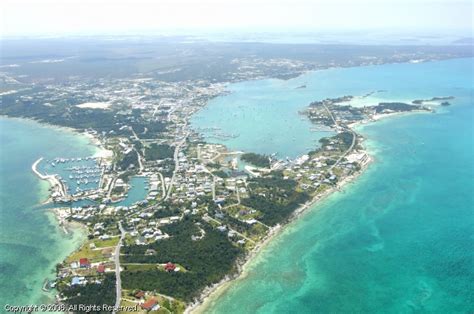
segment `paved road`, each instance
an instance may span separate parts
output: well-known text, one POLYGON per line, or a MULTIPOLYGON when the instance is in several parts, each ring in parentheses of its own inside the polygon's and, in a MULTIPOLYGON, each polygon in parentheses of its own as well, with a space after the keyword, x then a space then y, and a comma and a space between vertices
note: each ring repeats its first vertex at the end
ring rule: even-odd
POLYGON ((356 136, 355 131, 354 133, 351 129, 347 129, 352 133, 353 136, 351 145, 347 151, 339 157, 339 159, 330 167, 330 171, 331 170, 340 163, 340 162, 345 156, 351 152, 355 144, 356 140, 356 136))
MULTIPOLYGON (((115 249, 114 260, 115 265, 116 281, 116 299, 115 308, 119 308, 121 301, 122 288, 121 287, 120 266, 120 249, 122 245, 123 240, 125 236, 125 231, 122 226, 120 221, 118 224, 121 234, 120 239, 115 249)), ((117 313, 113 310, 113 314, 117 313)))
POLYGON ((166 187, 163 176, 159 171, 158 174, 160 177, 161 182, 162 186, 162 198, 163 200, 166 196, 166 187))
POLYGON ((139 171, 140 173, 143 172, 144 169, 142 161, 142 157, 141 156, 137 150, 135 150, 137 155, 137 159, 139 164, 139 171))
POLYGON ((173 186, 176 174, 178 171, 178 166, 179 164, 178 157, 181 146, 183 146, 186 142, 186 140, 189 134, 187 131, 184 136, 182 141, 176 146, 174 154, 175 170, 174 168, 173 174, 170 181, 169 186, 166 195, 167 196, 163 199, 166 201, 169 197, 171 193, 173 186))
MULTIPOLYGON (((341 155, 337 161, 328 169, 331 170, 338 165, 343 158, 350 152, 351 152, 354 147, 356 140, 356 136, 355 132, 351 129, 350 128, 346 128, 346 130, 352 133, 352 137, 353 136, 351 145, 347 151, 341 155)), ((334 117, 332 113, 327 107, 326 105, 323 105, 333 121, 335 125, 335 126, 339 127, 339 126, 334 117)))

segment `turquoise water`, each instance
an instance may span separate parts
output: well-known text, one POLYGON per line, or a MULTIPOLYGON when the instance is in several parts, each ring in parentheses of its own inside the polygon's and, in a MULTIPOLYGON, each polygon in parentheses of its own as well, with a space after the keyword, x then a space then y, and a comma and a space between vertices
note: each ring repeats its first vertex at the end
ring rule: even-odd
POLYGON ((127 197, 123 200, 119 202, 113 205, 120 206, 130 206, 137 202, 144 200, 147 196, 148 192, 149 191, 145 188, 148 187, 148 179, 145 177, 137 176, 131 178, 129 183, 131 188, 128 190, 127 197))
POLYGON ((48 197, 48 184, 38 179, 31 170, 31 164, 43 155, 47 160, 58 156, 67 157, 83 157, 95 153, 95 148, 88 144, 87 139, 66 131, 43 126, 34 122, 15 119, 0 118, 0 256, 0 312, 4 312, 4 303, 19 305, 44 302, 51 299, 52 295, 43 293, 41 288, 45 278, 54 278, 54 268, 55 264, 62 261, 84 238, 84 233, 78 230, 66 236, 58 227, 54 217, 39 204, 48 197))
POLYGON ((241 150, 269 154, 276 153, 281 159, 287 156, 294 158, 318 146, 318 140, 322 137, 331 135, 331 133, 314 131, 310 122, 298 112, 306 108, 310 102, 327 98, 338 97, 345 95, 362 96, 372 93, 370 97, 357 98, 351 103, 356 106, 376 104, 380 101, 411 101, 418 98, 427 99, 437 96, 447 96, 472 86, 472 74, 473 64, 472 59, 458 59, 445 61, 414 64, 394 64, 348 68, 337 68, 309 73, 287 81, 272 79, 243 82, 227 86, 230 94, 215 98, 205 107, 191 118, 191 125, 202 133, 207 141, 224 144, 234 150, 241 150))
MULTIPOLYGON (((222 295, 208 304, 206 313, 472 313, 474 309, 474 182, 474 139, 473 58, 421 64, 402 64, 373 67, 332 70, 314 75, 319 79, 325 77, 321 89, 328 88, 328 97, 351 93, 360 87, 360 95, 376 88, 389 90, 384 94, 405 98, 429 98, 442 95, 453 95, 457 97, 452 106, 442 108, 435 114, 415 114, 389 118, 360 128, 360 132, 368 138, 366 145, 375 157, 375 163, 356 181, 312 208, 298 220, 292 223, 249 264, 247 276, 232 283, 222 295), (353 82, 347 87, 344 82, 353 82)), ((262 97, 272 97, 273 89, 261 89, 262 97)))
MULTIPOLYGON (((57 158, 50 160, 43 159, 38 166, 38 170, 43 174, 47 175, 52 174, 58 175, 65 185, 68 190, 68 193, 73 194, 83 191, 93 190, 98 188, 102 169, 96 159, 87 159, 77 160, 77 157, 73 160, 69 159, 64 162, 57 162, 56 160, 64 157, 61 156, 57 156, 57 158)), ((92 157, 91 155, 86 157, 92 157)))
MULTIPOLYGON (((321 312, 468 313, 474 311, 472 286, 474 264, 473 169, 474 148, 473 109, 473 59, 466 59, 420 64, 402 64, 330 70, 311 73, 289 81, 267 80, 230 85, 233 94, 215 99, 212 104, 197 115, 193 123, 208 119, 225 133, 240 135, 222 142, 235 149, 294 156, 314 145, 321 134, 309 131, 310 123, 296 113, 313 100, 347 94, 361 95, 384 89, 364 100, 368 103, 381 99, 400 100, 452 95, 457 97, 451 107, 443 108, 436 114, 418 114, 389 119, 364 127, 361 131, 370 140, 367 144, 377 160, 357 182, 327 199, 290 226, 251 263, 247 277, 234 283, 208 310, 215 313, 321 312), (235 101, 227 109, 237 108, 237 115, 232 118, 226 113, 226 96, 235 101), (247 103, 245 87, 251 97, 247 103), (308 86, 304 89, 295 88, 304 84, 308 86)), ((40 292, 44 277, 52 277, 54 265, 63 259, 83 237, 78 231, 66 238, 51 217, 37 205, 47 196, 47 184, 37 179, 31 171, 30 166, 37 158, 82 157, 92 155, 95 149, 82 137, 27 121, 0 118, 0 309, 5 303, 16 304, 38 303, 51 297, 40 292)))

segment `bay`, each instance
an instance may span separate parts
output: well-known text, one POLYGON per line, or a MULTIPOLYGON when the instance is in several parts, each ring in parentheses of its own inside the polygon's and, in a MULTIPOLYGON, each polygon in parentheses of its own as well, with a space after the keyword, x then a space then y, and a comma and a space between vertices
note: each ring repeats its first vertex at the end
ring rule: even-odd
MULTIPOLYGON (((389 118, 357 128, 367 139, 365 145, 376 161, 356 181, 308 210, 301 218, 291 224, 256 256, 246 267, 245 276, 233 282, 221 293, 211 297, 202 308, 207 313, 469 313, 474 309, 474 297, 472 285, 474 281, 474 138, 473 59, 459 59, 418 64, 400 64, 332 70, 313 73, 282 85, 314 84, 314 94, 306 100, 313 100, 350 94, 363 95, 374 90, 385 90, 365 98, 361 103, 377 102, 381 99, 392 101, 426 99, 436 96, 456 96, 449 107, 437 107, 437 113, 410 114, 389 118)), ((261 98, 270 98, 278 94, 271 88, 260 88, 261 98)), ((234 143, 237 150, 243 148, 234 143)), ((225 99, 218 100, 225 104, 225 99)))

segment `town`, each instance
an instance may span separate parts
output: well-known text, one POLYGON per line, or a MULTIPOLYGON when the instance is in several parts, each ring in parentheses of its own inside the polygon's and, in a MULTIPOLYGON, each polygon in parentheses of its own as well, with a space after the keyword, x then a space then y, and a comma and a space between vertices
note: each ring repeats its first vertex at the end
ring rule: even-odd
MULTIPOLYGON (((336 135, 321 139, 319 147, 293 160, 279 160, 273 156, 229 151, 223 145, 204 142, 199 134, 189 128, 187 119, 196 108, 188 108, 184 105, 160 110, 168 123, 158 139, 141 138, 146 131, 136 132, 133 125, 124 124, 121 129, 128 129, 134 136, 99 134, 89 130, 104 149, 113 152, 97 159, 102 168, 91 166, 92 174, 102 169, 100 184, 95 188, 73 194, 64 193, 54 194, 53 199, 60 207, 55 209, 62 224, 74 221, 87 226, 89 240, 57 267, 58 279, 47 285, 58 288, 58 301, 70 304, 94 303, 104 299, 118 306, 139 306, 142 311, 159 311, 183 312, 187 305, 195 299, 203 289, 236 272, 248 254, 304 207, 335 189, 358 173, 371 161, 362 146, 363 138, 351 128, 353 123, 373 120, 378 115, 417 110, 428 111, 427 107, 412 104, 388 103, 359 108, 341 104, 352 100, 352 95, 311 103, 303 113, 317 126, 328 126, 336 135), (132 188, 129 180, 138 176, 147 178, 147 197, 128 206, 118 205, 132 188), (84 199, 94 203, 78 206, 84 199)), ((142 109, 133 116, 138 120, 155 118, 151 110, 142 109)), ((62 163, 79 162, 60 158, 50 162, 62 163)), ((212 89, 205 94, 212 95, 218 89, 212 89)))
MULTIPOLYGON (((39 158, 31 167, 40 179, 49 181, 51 185, 50 204, 64 231, 77 224, 87 232, 87 239, 80 247, 56 267, 56 280, 45 280, 43 290, 56 291, 56 303, 70 306, 106 304, 118 308, 136 308, 138 312, 169 313, 182 313, 213 286, 237 276, 243 265, 256 250, 286 224, 315 202, 341 187, 363 171, 372 160, 363 147, 364 138, 353 129, 355 124, 369 122, 387 114, 414 111, 429 112, 429 102, 451 99, 442 97, 405 103, 380 103, 374 106, 356 107, 349 104, 354 96, 314 101, 300 115, 312 122, 315 130, 324 129, 330 134, 304 154, 293 159, 232 150, 221 144, 206 141, 200 131, 190 126, 190 118, 213 98, 227 93, 226 83, 269 77, 287 79, 312 70, 334 66, 349 66, 411 60, 415 58, 444 58, 443 54, 400 54, 396 51, 392 56, 333 61, 323 64, 290 58, 235 57, 230 60, 222 73, 184 72, 178 67, 151 73, 142 73, 125 78, 103 77, 96 78, 70 77, 66 80, 47 79, 31 85, 20 83, 21 78, 2 73, 7 81, 16 86, 15 91, 3 93, 0 114, 15 117, 31 118, 41 122, 73 129, 86 135, 100 150, 96 155, 76 157, 57 156, 52 159, 39 158)), ((209 126, 222 139, 235 136, 209 126)))

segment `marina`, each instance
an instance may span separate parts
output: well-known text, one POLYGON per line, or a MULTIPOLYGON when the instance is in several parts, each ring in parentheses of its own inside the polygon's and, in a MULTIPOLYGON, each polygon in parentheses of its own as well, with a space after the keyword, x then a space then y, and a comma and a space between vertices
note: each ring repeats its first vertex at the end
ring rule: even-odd
POLYGON ((45 160, 38 165, 38 170, 48 176, 54 175, 61 183, 65 187, 66 195, 73 197, 75 196, 79 196, 84 192, 91 192, 91 191, 100 189, 100 182, 106 168, 106 166, 102 165, 101 159, 91 156, 86 157, 66 158, 56 158, 45 160))

